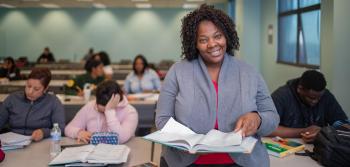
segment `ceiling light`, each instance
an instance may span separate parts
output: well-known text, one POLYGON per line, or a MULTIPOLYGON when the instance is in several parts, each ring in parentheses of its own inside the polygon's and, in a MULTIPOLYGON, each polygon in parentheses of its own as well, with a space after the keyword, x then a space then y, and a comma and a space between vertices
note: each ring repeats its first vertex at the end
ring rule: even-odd
POLYGON ((96 8, 103 9, 107 8, 107 6, 101 3, 93 3, 93 6, 96 8))
POLYGON ((138 8, 150 8, 153 6, 149 3, 137 3, 136 6, 138 8))
POLYGON ((7 4, 2 3, 1 5, 0 3, 0 7, 9 8, 15 8, 15 6, 7 4))
POLYGON ((185 3, 184 5, 183 3, 183 8, 186 9, 192 9, 197 8, 200 6, 197 4, 193 4, 185 3))
POLYGON ((41 7, 48 8, 54 8, 52 9, 56 8, 60 8, 60 6, 55 4, 49 3, 43 3, 39 5, 43 6, 41 7))

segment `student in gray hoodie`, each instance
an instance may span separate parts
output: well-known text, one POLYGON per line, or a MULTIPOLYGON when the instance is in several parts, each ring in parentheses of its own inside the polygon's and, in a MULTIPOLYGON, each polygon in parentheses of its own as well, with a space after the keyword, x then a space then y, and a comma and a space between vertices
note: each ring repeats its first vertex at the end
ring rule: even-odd
POLYGON ((47 93, 48 86, 51 79, 51 72, 46 68, 34 68, 31 72, 26 83, 25 87, 25 91, 21 91, 15 92, 11 94, 6 98, 1 106, 0 111, 0 129, 1 129, 8 125, 11 131, 17 133, 25 135, 31 135, 34 141, 39 141, 50 136, 50 130, 54 123, 58 123, 61 130, 64 131, 65 125, 64 109, 61 103, 58 98, 54 95, 47 93))

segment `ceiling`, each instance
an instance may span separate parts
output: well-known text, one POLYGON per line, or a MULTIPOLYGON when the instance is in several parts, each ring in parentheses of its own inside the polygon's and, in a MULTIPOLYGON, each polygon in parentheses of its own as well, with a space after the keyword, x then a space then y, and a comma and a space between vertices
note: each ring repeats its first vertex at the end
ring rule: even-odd
MULTIPOLYGON (((51 6, 59 5, 56 7, 67 8, 87 8, 96 7, 105 8, 103 7, 112 8, 135 8, 137 4, 143 4, 147 3, 152 5, 152 8, 176 8, 180 7, 182 8, 184 4, 197 4, 206 3, 211 4, 222 3, 226 3, 228 0, 0 0, 0 8, 10 4, 9 9, 12 6, 18 8, 35 8, 39 7, 39 8, 43 7, 43 4, 55 4, 51 6)), ((146 6, 145 8, 147 8, 147 4, 146 6)))

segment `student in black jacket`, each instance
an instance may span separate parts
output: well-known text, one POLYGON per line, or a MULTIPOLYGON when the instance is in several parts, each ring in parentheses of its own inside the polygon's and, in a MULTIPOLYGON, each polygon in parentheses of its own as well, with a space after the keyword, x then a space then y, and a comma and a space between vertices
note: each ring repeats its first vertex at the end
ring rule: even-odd
POLYGON ((314 70, 305 71, 300 78, 290 80, 283 86, 274 91, 271 96, 273 100, 280 117, 280 122, 279 127, 270 135, 290 138, 296 138, 301 137, 306 142, 312 142, 321 128, 321 127, 334 124, 336 121, 348 119, 345 113, 334 96, 326 87, 326 81, 322 73, 314 70))
POLYGON ((48 86, 51 79, 51 72, 46 68, 34 68, 31 72, 26 83, 24 91, 15 92, 9 95, 4 101, 0 108, 0 131, 5 125, 9 125, 10 130, 13 132, 25 135, 30 135, 34 141, 39 141, 50 136, 50 131, 52 128, 54 123, 58 123, 61 130, 63 132, 65 127, 65 123, 64 110, 63 106, 59 100, 55 95, 49 94, 47 92, 48 86))

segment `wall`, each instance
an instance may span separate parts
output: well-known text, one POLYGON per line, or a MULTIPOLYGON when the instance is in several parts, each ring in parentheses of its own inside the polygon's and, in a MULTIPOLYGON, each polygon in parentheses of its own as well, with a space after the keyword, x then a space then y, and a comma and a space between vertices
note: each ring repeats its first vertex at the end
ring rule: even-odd
MULTIPOLYGON (((39 8, 17 9, 0 9, 0 57, 11 56, 15 57, 26 56, 31 60, 35 60, 42 51, 45 46, 49 46, 54 54, 56 58, 67 59, 77 61, 87 52, 88 48, 93 47, 96 51, 105 50, 110 54, 113 61, 118 61, 121 59, 132 59, 137 54, 142 53, 151 61, 158 61, 164 59, 171 59, 176 60, 180 59, 181 52, 180 37, 181 18, 190 11, 180 8, 174 8, 164 9, 158 8, 141 10, 128 8, 99 10, 100 9, 78 8, 60 9, 54 10, 39 8)), ((227 8, 226 4, 217 4, 216 7, 225 10, 227 8)))
POLYGON ((260 0, 236 0, 236 10, 235 16, 236 14, 235 22, 237 26, 237 32, 239 37, 240 43, 240 48, 237 54, 241 58, 253 66, 258 70, 260 70, 260 59, 261 55, 260 50, 260 30, 261 26, 260 19, 260 0))

